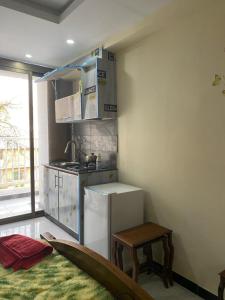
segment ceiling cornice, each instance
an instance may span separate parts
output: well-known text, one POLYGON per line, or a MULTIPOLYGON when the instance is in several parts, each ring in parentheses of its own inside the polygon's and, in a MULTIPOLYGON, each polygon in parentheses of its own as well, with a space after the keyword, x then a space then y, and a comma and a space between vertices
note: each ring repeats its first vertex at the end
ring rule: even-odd
POLYGON ((27 0, 0 0, 0 6, 1 6, 33 16, 39 18, 55 23, 59 24, 78 7, 81 3, 85 1, 86 0, 73 0, 69 1, 67 5, 64 6, 62 10, 60 10, 52 9, 44 5, 41 5, 37 3, 27 0))

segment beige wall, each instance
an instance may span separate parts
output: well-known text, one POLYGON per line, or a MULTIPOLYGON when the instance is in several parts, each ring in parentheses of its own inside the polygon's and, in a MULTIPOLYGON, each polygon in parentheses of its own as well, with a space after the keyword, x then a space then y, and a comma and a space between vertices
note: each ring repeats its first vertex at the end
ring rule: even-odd
POLYGON ((216 292, 218 281, 217 273, 225 268, 225 131, 225 97, 221 93, 221 89, 212 87, 211 83, 214 73, 225 71, 225 1, 215 0, 210 8, 202 7, 201 12, 196 13, 172 23, 165 28, 124 50, 117 53, 118 64, 119 146, 119 160, 120 180, 124 182, 134 184, 145 189, 146 193, 145 214, 146 220, 156 221, 174 230, 175 256, 174 270, 212 292, 216 292))

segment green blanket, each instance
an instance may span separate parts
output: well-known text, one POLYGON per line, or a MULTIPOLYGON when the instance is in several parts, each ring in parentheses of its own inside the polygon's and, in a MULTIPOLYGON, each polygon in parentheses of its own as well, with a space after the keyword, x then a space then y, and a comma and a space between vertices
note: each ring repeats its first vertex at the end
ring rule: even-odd
POLYGON ((53 254, 47 257, 40 263, 29 270, 22 270, 14 272, 10 269, 4 269, 0 264, 0 299, 23 300, 51 300, 55 299, 66 300, 89 300, 93 299, 102 300, 110 300, 114 299, 108 291, 96 281, 87 274, 74 265, 65 258, 56 252, 53 253, 53 254))

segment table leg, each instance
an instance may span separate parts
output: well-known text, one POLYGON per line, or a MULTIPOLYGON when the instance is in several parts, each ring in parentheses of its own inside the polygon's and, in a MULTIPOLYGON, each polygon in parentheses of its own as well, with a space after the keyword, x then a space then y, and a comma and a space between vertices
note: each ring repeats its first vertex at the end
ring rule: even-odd
POLYGON ((147 260, 148 274, 150 274, 152 270, 153 262, 153 258, 152 247, 151 243, 149 243, 143 247, 143 254, 146 256, 147 260))
POLYGON ((117 241, 113 239, 112 242, 112 257, 113 263, 117 266, 118 265, 117 258, 117 241))
POLYGON ((162 277, 165 287, 168 288, 168 270, 169 254, 168 241, 167 236, 163 236, 162 239, 163 246, 164 252, 164 264, 163 268, 162 277))
POLYGON ((169 255, 169 261, 168 270, 169 282, 172 287, 173 284, 173 275, 172 270, 174 255, 174 247, 172 241, 172 233, 171 231, 168 235, 168 239, 169 255))
POLYGON ((224 300, 224 293, 225 283, 225 279, 223 279, 220 275, 220 283, 218 289, 218 300, 224 300))
POLYGON ((118 246, 118 252, 117 250, 118 256, 118 263, 119 267, 123 272, 123 259, 122 255, 123 251, 123 246, 121 245, 118 246))
POLYGON ((137 282, 138 281, 139 267, 139 263, 137 255, 137 250, 136 248, 132 248, 131 250, 131 254, 133 263, 133 272, 132 276, 133 280, 137 282))

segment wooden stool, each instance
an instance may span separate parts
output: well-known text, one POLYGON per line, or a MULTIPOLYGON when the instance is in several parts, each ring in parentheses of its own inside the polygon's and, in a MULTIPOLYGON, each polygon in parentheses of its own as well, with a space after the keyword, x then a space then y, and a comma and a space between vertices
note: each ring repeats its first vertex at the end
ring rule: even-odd
POLYGON ((224 296, 225 281, 225 270, 223 271, 220 273, 219 272, 220 277, 220 281, 218 289, 218 300, 224 300, 223 294, 224 296))
POLYGON ((137 249, 143 247, 144 253, 147 257, 147 263, 149 267, 153 262, 152 255, 152 250, 151 243, 161 240, 163 245, 164 255, 164 263, 162 272, 160 274, 163 280, 165 287, 168 288, 168 283, 173 286, 172 272, 172 268, 174 253, 174 248, 172 242, 172 231, 159 225, 152 223, 148 223, 123 231, 116 233, 112 235, 112 252, 113 262, 123 271, 123 262, 122 255, 123 247, 127 248, 132 258, 133 264, 133 268, 132 277, 136 282, 138 279, 139 269, 140 267, 137 255, 137 249))

